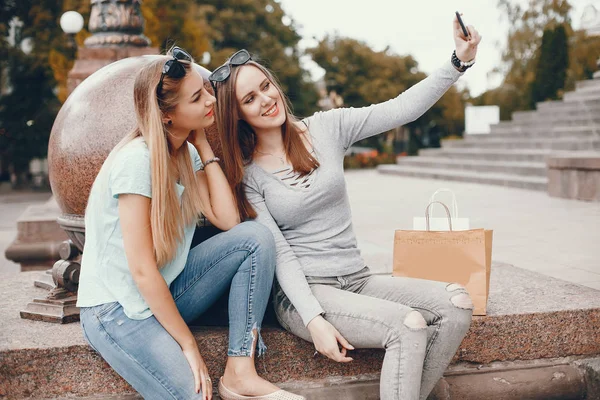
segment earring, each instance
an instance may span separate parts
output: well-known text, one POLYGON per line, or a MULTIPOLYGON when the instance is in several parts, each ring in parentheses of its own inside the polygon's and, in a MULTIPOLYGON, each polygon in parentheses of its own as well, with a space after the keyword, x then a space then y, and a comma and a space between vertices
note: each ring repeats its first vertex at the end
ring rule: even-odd
POLYGON ((172 120, 168 120, 168 125, 172 125, 172 120))

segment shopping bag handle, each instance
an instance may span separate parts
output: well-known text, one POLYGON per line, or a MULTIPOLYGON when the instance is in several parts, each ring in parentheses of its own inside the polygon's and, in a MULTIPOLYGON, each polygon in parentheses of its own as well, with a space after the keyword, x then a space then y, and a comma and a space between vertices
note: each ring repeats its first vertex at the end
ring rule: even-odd
POLYGON ((439 201, 433 201, 428 204, 428 205, 425 211, 426 225, 426 230, 430 232, 430 215, 429 211, 431 206, 436 203, 442 205, 446 212, 447 218, 448 218, 449 230, 452 231, 452 220, 450 212, 447 206, 443 203, 439 201))
POLYGON ((455 193, 451 189, 445 188, 439 188, 441 189, 436 190, 431 196, 429 200, 430 203, 435 201, 435 198, 438 193, 443 192, 447 192, 451 194, 452 198, 452 211, 453 211, 452 215, 454 218, 458 218, 458 207, 455 193))

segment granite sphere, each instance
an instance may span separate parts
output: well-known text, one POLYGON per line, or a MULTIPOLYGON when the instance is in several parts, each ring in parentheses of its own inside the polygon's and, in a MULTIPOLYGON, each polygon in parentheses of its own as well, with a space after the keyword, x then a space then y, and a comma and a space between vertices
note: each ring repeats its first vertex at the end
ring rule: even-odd
MULTIPOLYGON (((60 110, 53 125, 49 142, 48 156, 50 184, 56 201, 64 214, 84 215, 91 186, 105 159, 113 148, 135 125, 135 116, 133 100, 133 86, 137 72, 144 66, 162 56, 152 55, 127 58, 110 64, 100 69, 83 81, 70 95, 60 110)), ((221 157, 221 146, 215 124, 207 130, 207 136, 216 154, 221 157)), ((207 69, 196 64, 194 67, 199 71, 205 80, 205 85, 212 94, 207 78, 210 73, 207 69)))

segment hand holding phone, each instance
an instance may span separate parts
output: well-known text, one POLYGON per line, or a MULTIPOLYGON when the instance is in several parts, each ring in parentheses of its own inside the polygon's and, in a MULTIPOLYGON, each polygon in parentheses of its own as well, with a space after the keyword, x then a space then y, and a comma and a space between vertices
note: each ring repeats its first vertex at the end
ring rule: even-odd
POLYGON ((464 35, 467 40, 471 37, 463 21, 462 20, 460 13, 457 11, 455 13, 460 26, 464 35))
POLYGON ((475 28, 471 24, 467 27, 463 21, 459 12, 456 12, 453 21, 453 27, 452 31, 455 44, 455 49, 456 57, 461 61, 466 63, 475 59, 477 54, 477 48, 481 40, 481 36, 475 28))

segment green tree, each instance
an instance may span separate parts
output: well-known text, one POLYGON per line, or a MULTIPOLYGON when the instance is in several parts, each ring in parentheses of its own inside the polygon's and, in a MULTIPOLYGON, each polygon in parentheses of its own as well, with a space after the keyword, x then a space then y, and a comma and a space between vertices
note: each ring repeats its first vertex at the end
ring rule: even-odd
POLYGON ((571 10, 571 4, 565 0, 529 0, 525 6, 522 2, 508 0, 498 0, 498 6, 509 22, 509 31, 507 39, 507 45, 503 53, 503 65, 495 70, 504 75, 504 80, 499 87, 488 91, 471 100, 474 105, 500 105, 500 120, 510 120, 513 111, 531 109, 536 101, 531 97, 533 83, 536 77, 536 69, 541 55, 542 37, 545 29, 553 29, 559 26, 563 26, 568 39, 569 64, 564 85, 564 91, 574 90, 576 80, 590 79, 596 68, 596 61, 600 52, 600 37, 589 36, 583 31, 572 32, 569 14, 571 10))
POLYGON ((58 111, 60 104, 53 92, 54 88, 54 82, 50 68, 34 61, 31 57, 21 52, 11 51, 7 69, 8 78, 12 90, 0 97, 0 157, 9 161, 17 177, 17 185, 25 184, 28 180, 27 175, 30 160, 37 157, 44 158, 47 153, 48 139, 55 116, 58 111))
MULTIPOLYGON (((51 65, 51 60, 58 61, 60 54, 72 54, 68 47, 68 43, 58 23, 60 17, 65 9, 77 5, 74 0, 55 1, 45 0, 12 0, 3 2, 0 23, 0 51, 2 55, 0 63, 0 74, 3 78, 1 85, 2 95, 0 99, 0 154, 5 168, 7 163, 17 176, 18 184, 25 182, 29 162, 32 158, 45 156, 47 151, 47 142, 52 125, 60 104, 55 92, 55 88, 60 93, 59 71, 54 71, 51 65)), ((69 62, 59 62, 63 69, 70 68, 69 62)))
POLYGON ((141 7, 142 13, 145 20, 145 35, 151 40, 152 46, 156 46, 163 52, 169 49, 172 45, 176 44, 190 52, 194 57, 199 58, 202 54, 210 49, 208 37, 208 29, 204 16, 203 8, 193 0, 144 0, 141 7))
POLYGON ((534 80, 531 85, 531 107, 534 108, 536 103, 550 99, 557 99, 564 88, 569 62, 568 40, 565 28, 562 24, 552 28, 545 29, 543 34, 534 80))
POLYGON ((301 38, 297 32, 293 20, 285 14, 277 0, 197 0, 204 19, 208 37, 211 47, 210 52, 212 56, 208 68, 213 69, 221 64, 235 51, 245 48, 273 71, 279 80, 285 93, 289 96, 296 114, 300 116, 310 115, 317 110, 317 91, 306 70, 301 67, 298 43, 301 38))
POLYGON ((487 105, 492 104, 500 106, 502 120, 510 119, 513 111, 531 109, 533 102, 531 96, 531 88, 535 78, 537 61, 539 58, 541 42, 544 29, 553 28, 560 25, 564 26, 568 35, 572 32, 569 14, 572 8, 568 0, 529 0, 525 3, 512 0, 498 0, 497 6, 507 20, 509 28, 507 36, 507 44, 502 55, 503 64, 497 68, 496 72, 503 74, 504 78, 500 87, 489 91, 472 100, 474 105, 487 105))
POLYGON ((597 60, 600 55, 600 36, 590 36, 584 31, 576 31, 570 36, 569 43, 569 67, 567 71, 567 77, 565 85, 565 91, 571 91, 575 89, 575 82, 592 78, 593 74, 598 68, 596 64, 597 60))

